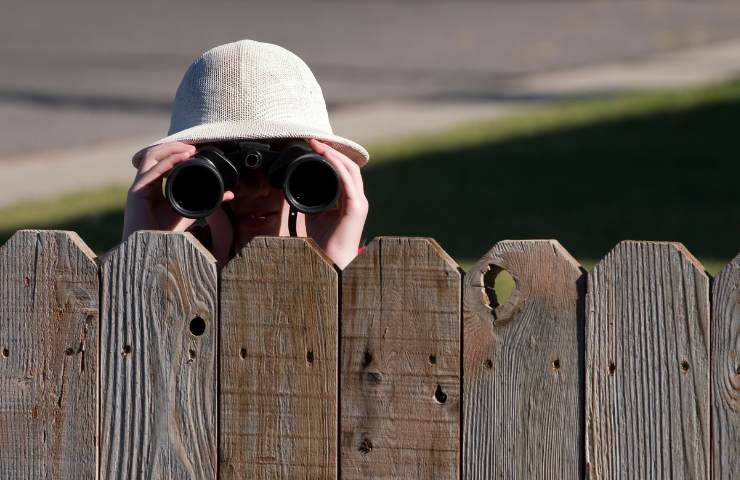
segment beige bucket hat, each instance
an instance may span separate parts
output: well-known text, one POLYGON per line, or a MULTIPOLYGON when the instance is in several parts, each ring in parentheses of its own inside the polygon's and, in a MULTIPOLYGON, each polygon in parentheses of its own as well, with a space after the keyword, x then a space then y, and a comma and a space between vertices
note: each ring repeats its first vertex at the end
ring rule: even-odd
POLYGON ((333 133, 321 89, 309 67, 296 55, 280 46, 249 40, 243 40, 216 47, 204 53, 191 64, 180 83, 175 96, 168 136, 154 142, 136 153, 131 161, 137 169, 146 149, 155 145, 175 141, 193 144, 217 141, 247 139, 314 138, 326 142, 362 167, 369 161, 369 154, 361 145, 333 133))

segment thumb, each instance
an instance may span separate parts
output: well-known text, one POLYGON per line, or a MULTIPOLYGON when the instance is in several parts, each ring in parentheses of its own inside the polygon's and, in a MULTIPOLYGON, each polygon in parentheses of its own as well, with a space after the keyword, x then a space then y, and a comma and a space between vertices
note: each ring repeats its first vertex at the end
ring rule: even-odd
POLYGON ((228 262, 234 235, 233 227, 230 219, 222 207, 217 209, 206 219, 211 231, 212 243, 212 252, 221 267, 225 266, 228 262))

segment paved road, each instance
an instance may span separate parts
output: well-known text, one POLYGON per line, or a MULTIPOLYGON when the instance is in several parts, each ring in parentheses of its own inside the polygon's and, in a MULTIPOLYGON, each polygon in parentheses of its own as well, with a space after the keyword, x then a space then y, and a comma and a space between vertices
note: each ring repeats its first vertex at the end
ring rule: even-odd
MULTIPOLYGON (((388 102, 425 102, 444 110, 448 104, 457 108, 462 103, 477 106, 507 98, 523 78, 611 62, 636 61, 653 55, 740 37, 740 4, 703 2, 539 2, 407 1, 402 4, 388 1, 210 1, 182 0, 175 2, 133 0, 113 3, 89 0, 21 2, 6 2, 0 24, 0 161, 17 161, 24 152, 52 152, 139 137, 156 138, 166 131, 170 101, 182 73, 195 56, 211 46, 246 37, 281 44, 301 55, 313 69, 323 88, 333 115, 356 111, 359 104, 371 109, 388 102)), ((516 94, 508 100, 521 103, 530 98, 516 94)))

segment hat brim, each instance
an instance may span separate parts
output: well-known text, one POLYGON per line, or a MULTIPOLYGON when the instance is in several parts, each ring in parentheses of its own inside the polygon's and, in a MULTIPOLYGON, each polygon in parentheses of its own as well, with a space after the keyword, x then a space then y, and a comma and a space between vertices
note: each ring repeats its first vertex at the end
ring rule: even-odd
POLYGON ((180 131, 156 141, 135 153, 132 159, 133 166, 138 168, 145 151, 153 146, 176 141, 192 144, 197 144, 220 141, 239 140, 313 138, 327 143, 333 148, 344 154, 361 167, 369 161, 369 155, 365 148, 352 141, 337 135, 303 125, 288 122, 252 121, 230 122, 205 123, 180 131))

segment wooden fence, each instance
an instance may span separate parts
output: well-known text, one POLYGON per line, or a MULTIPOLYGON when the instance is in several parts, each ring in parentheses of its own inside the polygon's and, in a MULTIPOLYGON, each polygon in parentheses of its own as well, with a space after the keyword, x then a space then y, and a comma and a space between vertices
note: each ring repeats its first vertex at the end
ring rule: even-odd
POLYGON ((466 274, 432 238, 379 237, 341 273, 310 239, 257 237, 219 273, 212 255, 188 234, 140 232, 98 259, 74 232, 23 230, 0 248, 0 479, 174 478, 203 479, 343 478, 454 479, 524 478, 539 479, 604 478, 739 479, 740 465, 740 254, 712 282, 699 262, 679 243, 626 241, 619 244, 588 274, 556 240, 500 241, 466 274), (498 306, 483 280, 490 269, 508 271, 517 283, 506 303, 498 306))

